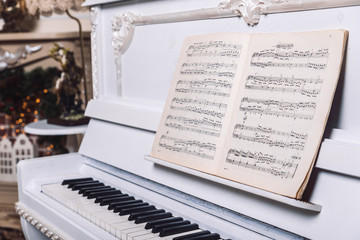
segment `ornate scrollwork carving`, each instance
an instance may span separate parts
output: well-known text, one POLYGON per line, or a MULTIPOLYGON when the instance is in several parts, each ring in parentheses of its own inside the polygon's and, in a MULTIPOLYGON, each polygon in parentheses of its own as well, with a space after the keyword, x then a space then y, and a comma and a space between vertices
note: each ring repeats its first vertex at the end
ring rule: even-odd
POLYGON ((121 96, 122 92, 122 85, 121 76, 122 78, 121 69, 121 55, 127 50, 130 45, 133 38, 135 27, 135 22, 138 17, 133 13, 127 12, 120 15, 116 15, 113 17, 112 24, 113 37, 112 38, 112 46, 114 50, 114 54, 116 67, 116 71, 118 82, 118 96, 121 96))
POLYGON ((112 45, 116 55, 120 55, 124 53, 126 51, 130 44, 133 37, 135 26, 134 22, 135 23, 138 16, 133 13, 129 12, 127 12, 120 15, 116 15, 113 17, 112 26, 113 36, 112 41, 112 45))
POLYGON ((229 1, 220 2, 218 6, 220 10, 221 9, 230 9, 236 15, 241 15, 246 23, 252 26, 258 24, 260 19, 260 15, 264 14, 266 13, 265 8, 266 10, 266 1, 262 0, 231 0, 229 1))

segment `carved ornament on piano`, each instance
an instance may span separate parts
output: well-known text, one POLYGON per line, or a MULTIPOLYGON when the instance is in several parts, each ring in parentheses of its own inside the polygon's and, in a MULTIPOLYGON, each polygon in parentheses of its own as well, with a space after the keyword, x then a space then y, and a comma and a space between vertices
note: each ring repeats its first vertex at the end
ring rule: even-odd
POLYGON ((23 218, 47 237, 52 240, 63 240, 64 238, 58 234, 52 229, 42 220, 38 219, 37 217, 32 215, 31 213, 27 211, 26 207, 22 206, 24 205, 18 202, 16 205, 15 210, 18 215, 23 218))
POLYGON ((298 0, 230 0, 219 2, 218 7, 191 10, 187 11, 158 14, 145 16, 131 12, 122 13, 114 16, 112 22, 112 29, 113 33, 112 40, 112 45, 114 50, 115 62, 117 70, 118 88, 118 92, 121 93, 121 55, 127 50, 131 43, 135 30, 135 26, 166 23, 190 21, 211 19, 233 17, 242 17, 247 24, 251 26, 258 24, 260 20, 260 16, 273 13, 278 13, 294 11, 302 11, 316 9, 351 6, 357 5, 356 1, 351 0, 333 1, 314 0, 310 1, 298 0))
POLYGON ((247 24, 252 26, 258 24, 260 20, 260 15, 265 14, 264 10, 265 10, 264 6, 266 1, 253 0, 247 1, 249 0, 231 0, 229 1, 224 1, 219 3, 218 8, 221 9, 230 9, 234 14, 238 16, 242 16, 244 20, 247 24))
POLYGON ((140 25, 155 24, 176 22, 200 20, 213 18, 236 17, 243 17, 244 21, 251 26, 257 24, 260 19, 260 15, 265 13, 264 12, 265 1, 253 0, 232 0, 228 1, 223 1, 219 3, 217 7, 188 11, 144 16, 129 12, 128 12, 113 16, 112 27, 113 34, 112 43, 116 58, 125 52, 130 45, 135 30, 135 26, 140 25))
POLYGON ((310 1, 298 0, 230 0, 219 2, 218 7, 192 10, 180 12, 176 12, 144 16, 130 12, 119 14, 114 16, 112 24, 113 35, 112 42, 116 57, 124 53, 130 45, 134 32, 136 26, 154 24, 177 22, 200 20, 209 19, 231 17, 242 17, 247 24, 251 26, 258 24, 260 20, 260 16, 273 13, 278 13, 294 11, 302 11, 309 10, 357 5, 356 1, 351 0, 333 1, 314 0, 310 1))

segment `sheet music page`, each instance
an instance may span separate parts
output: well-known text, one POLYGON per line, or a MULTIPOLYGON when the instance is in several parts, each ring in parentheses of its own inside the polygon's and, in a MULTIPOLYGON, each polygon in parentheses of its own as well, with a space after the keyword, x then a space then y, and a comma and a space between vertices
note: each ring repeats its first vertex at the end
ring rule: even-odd
POLYGON ((217 165, 215 161, 221 152, 224 135, 224 124, 227 120, 229 111, 233 108, 235 96, 234 90, 238 89, 239 81, 242 72, 242 68, 249 39, 249 35, 229 34, 212 34, 187 38, 184 42, 179 59, 162 117, 154 142, 151 156, 171 162, 210 173, 215 173, 217 165))
POLYGON ((251 36, 247 58, 241 84, 226 140, 224 154, 222 158, 219 174, 226 178, 291 197, 301 197, 302 191, 297 192, 306 181, 317 153, 330 109, 340 70, 344 45, 345 34, 343 30, 313 32, 273 34, 255 34, 251 36))

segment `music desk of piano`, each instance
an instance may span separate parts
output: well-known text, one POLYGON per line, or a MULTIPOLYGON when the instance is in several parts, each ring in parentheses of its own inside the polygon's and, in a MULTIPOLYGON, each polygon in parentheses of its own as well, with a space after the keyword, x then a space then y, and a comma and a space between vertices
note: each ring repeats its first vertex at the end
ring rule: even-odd
POLYGON ((18 167, 19 201, 16 208, 21 216, 22 225, 26 239, 116 239, 121 237, 129 239, 170 239, 146 232, 148 238, 140 237, 131 230, 118 230, 101 216, 113 218, 99 204, 89 205, 86 198, 79 199, 61 182, 66 179, 91 177, 102 184, 110 186, 139 200, 155 206, 155 210, 162 210, 199 226, 194 232, 205 230, 227 239, 360 239, 358 224, 360 220, 360 147, 360 110, 358 106, 360 46, 359 11, 360 0, 330 1, 222 1, 208 0, 180 1, 113 1, 87 0, 84 5, 91 7, 92 29, 92 59, 94 99, 88 103, 86 113, 91 119, 78 153, 22 161, 18 167), (145 156, 149 154, 182 42, 185 36, 216 32, 275 32, 321 30, 331 28, 342 28, 350 31, 346 56, 325 136, 304 202, 286 198, 179 167, 163 164, 155 159, 145 160, 145 156))

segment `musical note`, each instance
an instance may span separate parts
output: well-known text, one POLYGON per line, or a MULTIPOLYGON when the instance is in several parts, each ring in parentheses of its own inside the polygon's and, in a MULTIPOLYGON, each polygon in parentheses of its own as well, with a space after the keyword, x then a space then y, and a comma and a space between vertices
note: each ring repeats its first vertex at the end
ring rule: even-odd
POLYGON ((182 64, 182 69, 190 68, 205 69, 221 69, 236 70, 237 68, 237 64, 233 63, 222 63, 214 62, 216 63, 208 62, 188 62, 182 64))
POLYGON ((201 99, 181 98, 173 98, 171 102, 170 109, 178 111, 192 112, 194 113, 211 116, 213 117, 222 118, 224 117, 227 106, 228 105, 220 102, 214 102, 201 99))
POLYGON ((321 49, 316 50, 318 51, 312 51, 308 50, 306 51, 292 50, 294 47, 294 45, 289 44, 285 45, 288 46, 287 51, 282 50, 279 46, 286 46, 284 45, 277 45, 277 48, 271 49, 264 49, 259 51, 252 54, 252 58, 250 62, 250 66, 265 68, 269 67, 292 68, 306 68, 318 70, 323 70, 327 67, 327 63, 329 55, 329 51, 327 48, 321 49))
POLYGON ((211 41, 207 42, 197 42, 189 46, 186 52, 188 58, 189 57, 210 57, 208 56, 216 57, 237 58, 239 58, 241 53, 242 45, 239 44, 227 43, 223 41, 211 41))
POLYGON ((222 97, 229 97, 232 87, 232 83, 224 80, 218 79, 206 78, 202 80, 180 80, 178 81, 176 86, 175 91, 181 93, 192 93, 210 95, 222 97))
POLYGON ((246 80, 245 87, 247 89, 260 90, 269 91, 284 92, 304 95, 310 97, 316 97, 320 93, 323 82, 323 79, 317 78, 295 78, 294 76, 290 77, 284 77, 282 76, 278 77, 258 75, 249 75, 246 80))
POLYGON ((187 140, 179 138, 162 135, 160 139, 159 146, 170 151, 175 152, 183 153, 187 154, 192 155, 206 159, 213 160, 215 155, 216 149, 216 145, 212 143, 205 143, 195 140, 187 140))
MULTIPOLYGON (((267 58, 273 58, 277 59, 288 60, 291 58, 328 58, 329 54, 329 53, 328 49, 319 49, 319 50, 315 52, 307 51, 297 51, 299 50, 291 51, 286 51, 282 52, 277 50, 278 49, 267 49, 260 51, 252 54, 252 58, 258 58, 262 57, 267 58)), ((293 47, 289 48, 290 49, 293 47)))
POLYGON ((220 121, 215 121, 209 118, 205 117, 201 119, 189 118, 178 116, 168 115, 165 124, 168 127, 177 129, 181 131, 188 131, 196 133, 201 134, 219 137, 221 132, 222 124, 220 121))
POLYGON ((278 67, 297 68, 310 68, 318 70, 323 70, 326 68, 327 64, 305 63, 282 63, 269 61, 267 62, 261 62, 251 61, 250 64, 251 66, 262 67, 260 68, 273 67, 278 67))
POLYGON ((269 147, 273 147, 286 148, 300 150, 304 150, 305 146, 305 143, 301 141, 284 141, 275 139, 273 140, 266 137, 262 135, 259 135, 255 134, 255 136, 248 136, 241 134, 237 134, 233 133, 233 137, 251 142, 265 144, 269 146, 269 147))
POLYGON ((287 102, 268 99, 258 99, 248 98, 244 97, 241 101, 241 104, 238 110, 250 113, 264 115, 270 115, 280 117, 285 117, 297 119, 312 119, 314 115, 316 107, 316 102, 287 102))
POLYGON ((210 106, 218 108, 222 108, 226 109, 228 105, 220 102, 215 102, 202 99, 197 99, 179 98, 173 98, 172 100, 172 106, 174 106, 173 104, 178 104, 183 105, 188 104, 193 105, 197 105, 210 106))
POLYGON ((227 152, 226 162, 230 164, 236 165, 254 170, 260 171, 264 173, 269 174, 275 177, 284 178, 294 178, 295 174, 298 167, 298 162, 302 159, 296 156, 293 156, 289 159, 281 160, 277 158, 273 155, 260 152, 253 152, 233 149, 229 149, 228 154, 227 152))
POLYGON ((234 128, 234 133, 236 133, 239 131, 248 131, 264 133, 272 135, 276 135, 281 136, 288 138, 294 138, 303 140, 307 140, 307 136, 309 136, 305 133, 302 133, 291 131, 288 132, 286 131, 277 130, 271 127, 264 127, 260 125, 257 126, 257 127, 246 125, 240 124, 236 124, 234 128))
POLYGON ((214 71, 209 71, 201 69, 187 69, 185 70, 180 71, 181 76, 182 75, 204 75, 209 76, 226 77, 232 78, 235 76, 235 72, 227 71, 221 71, 223 72, 212 70, 214 71))

